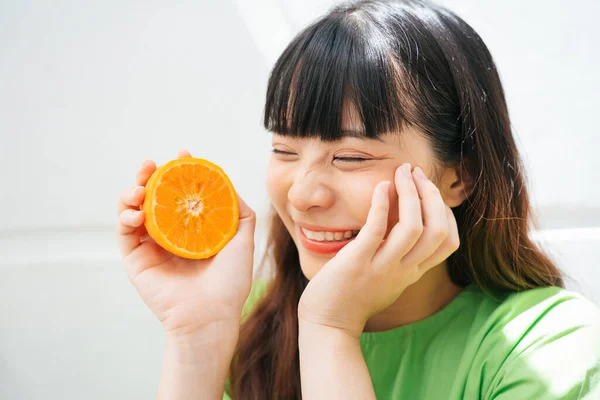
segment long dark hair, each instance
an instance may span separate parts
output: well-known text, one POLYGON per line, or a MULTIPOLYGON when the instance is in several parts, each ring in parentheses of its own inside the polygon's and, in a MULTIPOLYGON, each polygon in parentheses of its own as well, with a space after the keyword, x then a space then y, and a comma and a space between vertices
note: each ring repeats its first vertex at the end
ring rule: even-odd
MULTIPOLYGON (((477 33, 463 20, 443 7, 424 1, 367 1, 341 4, 300 32, 279 57, 271 73, 267 88, 264 121, 266 130, 297 137, 318 137, 326 141, 340 139, 343 100, 349 100, 359 112, 367 137, 373 138, 388 132, 401 132, 405 126, 416 126, 432 148, 439 170, 455 167, 461 179, 472 183, 472 190, 464 202, 453 209, 458 225, 461 241, 460 248, 448 258, 447 265, 452 281, 461 286, 475 284, 488 293, 499 291, 518 291, 547 286, 564 286, 561 273, 555 264, 529 237, 530 229, 534 227, 523 165, 514 140, 501 81, 489 51, 477 33)), ((272 209, 270 233, 265 261, 270 261, 275 273, 266 293, 242 327, 236 355, 231 367, 231 388, 234 399, 301 399, 297 333, 297 303, 308 282, 301 270, 296 247, 279 216, 272 209)))

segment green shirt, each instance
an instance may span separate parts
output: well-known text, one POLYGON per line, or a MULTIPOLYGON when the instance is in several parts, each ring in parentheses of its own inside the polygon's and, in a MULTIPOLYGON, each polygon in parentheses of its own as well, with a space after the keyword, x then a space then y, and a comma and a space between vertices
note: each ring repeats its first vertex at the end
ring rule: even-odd
MULTIPOLYGON (((481 399, 512 400, 579 399, 600 400, 600 309, 578 293, 555 287, 542 288, 490 297, 474 285, 470 285, 441 310, 428 318, 383 332, 364 332, 360 340, 362 350, 378 399, 443 400, 481 399)), ((246 314, 264 291, 264 283, 256 282, 245 306, 246 314)))

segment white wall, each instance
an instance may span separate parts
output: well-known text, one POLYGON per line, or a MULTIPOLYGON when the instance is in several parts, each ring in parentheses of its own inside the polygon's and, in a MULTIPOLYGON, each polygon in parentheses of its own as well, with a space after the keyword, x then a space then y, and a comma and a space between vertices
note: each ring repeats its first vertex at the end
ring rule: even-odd
MULTIPOLYGON (((19 2, 0 1, 0 258, 0 399, 148 399, 155 393, 162 354, 160 328, 124 277, 114 241, 118 193, 133 183, 136 169, 145 157, 167 162, 182 146, 223 166, 240 193, 260 215, 268 206, 263 181, 270 146, 269 135, 260 127, 266 83, 271 65, 295 32, 334 3, 329 0, 293 0, 142 2, 109 0, 101 2, 23 0, 19 2)), ((595 41, 600 35, 600 3, 593 0, 565 1, 503 1, 447 0, 442 3, 461 14, 480 33, 495 57, 504 82, 515 130, 528 166, 532 193, 545 231, 539 233, 564 269, 576 279, 568 284, 600 303, 600 274, 596 262, 600 253, 600 171, 597 111, 600 107, 600 58, 595 41)), ((257 241, 261 249, 263 224, 261 220, 257 241)))

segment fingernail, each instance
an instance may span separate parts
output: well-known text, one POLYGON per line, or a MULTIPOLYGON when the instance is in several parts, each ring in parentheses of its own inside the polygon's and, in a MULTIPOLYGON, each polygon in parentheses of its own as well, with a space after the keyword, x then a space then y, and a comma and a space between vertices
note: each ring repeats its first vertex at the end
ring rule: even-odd
POLYGON ((138 186, 134 188, 134 195, 139 193, 144 190, 144 187, 142 186, 138 186))
POLYGON ((387 196, 389 193, 389 191, 390 181, 385 181, 381 186, 381 188, 380 188, 385 195, 387 196))
POLYGON ((411 165, 410 163, 406 163, 401 166, 401 171, 405 177, 410 178, 412 179, 411 170, 411 165))
POLYGON ((426 180, 427 180, 427 178, 423 171, 418 167, 417 166, 414 170, 415 176, 416 176, 421 179, 426 180))

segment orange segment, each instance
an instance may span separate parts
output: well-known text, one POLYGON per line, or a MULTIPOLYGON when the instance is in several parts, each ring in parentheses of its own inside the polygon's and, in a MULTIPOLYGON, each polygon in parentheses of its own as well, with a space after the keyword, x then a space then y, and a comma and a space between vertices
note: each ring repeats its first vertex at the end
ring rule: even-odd
POLYGON ((151 238, 164 249, 178 256, 193 259, 201 259, 210 257, 218 253, 236 233, 239 220, 239 207, 235 190, 227 175, 220 167, 204 159, 190 157, 173 160, 158 168, 149 179, 145 188, 146 194, 142 209, 145 214, 145 226, 151 238))

